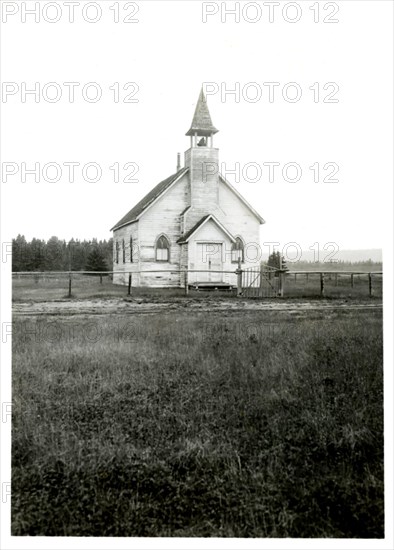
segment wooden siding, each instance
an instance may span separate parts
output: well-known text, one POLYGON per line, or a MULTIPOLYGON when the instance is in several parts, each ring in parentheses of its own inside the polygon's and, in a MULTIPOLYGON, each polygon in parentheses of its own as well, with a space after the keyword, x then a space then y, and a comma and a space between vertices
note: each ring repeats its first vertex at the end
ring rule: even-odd
MULTIPOLYGON (((135 222, 119 229, 113 232, 113 271, 121 271, 124 273, 118 274, 114 274, 113 282, 116 284, 128 284, 128 276, 129 274, 140 270, 140 251, 138 235, 139 233, 138 228, 139 222, 135 222), (130 262, 130 238, 133 238, 133 262, 130 262), (119 242, 119 263, 116 262, 116 242, 119 242), (124 238, 125 244, 125 251, 126 255, 125 262, 123 262, 122 242, 124 238)), ((139 286, 139 275, 135 274, 133 277, 133 286, 139 286)))
POLYGON ((180 236, 180 215, 190 203, 190 190, 188 173, 177 182, 153 205, 142 215, 139 221, 140 249, 140 270, 167 270, 169 273, 153 273, 144 275, 141 279, 141 286, 179 286, 181 281, 179 273, 170 273, 173 270, 179 270, 181 255, 181 247, 177 242, 180 236), (166 235, 170 243, 170 262, 159 262, 155 260, 155 243, 160 234, 166 235))
POLYGON ((185 232, 192 228, 204 215, 211 213, 218 208, 219 194, 218 149, 207 147, 193 147, 189 152, 187 159, 189 171, 191 194, 191 208, 185 217, 186 226, 185 232), (211 165, 207 169, 207 162, 211 165))
POLYGON ((219 195, 220 211, 215 215, 218 219, 234 237, 241 237, 244 243, 246 251, 244 266, 248 267, 258 265, 261 259, 260 236, 260 222, 240 199, 222 182, 219 183, 219 195), (258 252, 257 258, 253 258, 258 252))

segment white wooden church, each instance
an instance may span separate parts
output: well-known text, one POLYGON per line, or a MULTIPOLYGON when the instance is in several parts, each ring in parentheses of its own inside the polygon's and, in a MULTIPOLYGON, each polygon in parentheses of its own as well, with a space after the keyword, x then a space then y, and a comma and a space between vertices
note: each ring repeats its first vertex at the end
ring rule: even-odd
POLYGON ((154 286, 158 287, 181 286, 185 284, 184 270, 189 270, 188 283, 221 284, 235 284, 236 278, 235 272, 239 259, 243 267, 256 265, 256 248, 260 250, 259 232, 264 220, 240 194, 219 172, 219 150, 213 146, 213 137, 218 131, 213 125, 204 94, 201 90, 190 129, 186 134, 190 139, 190 147, 184 154, 184 167, 180 167, 180 155, 176 173, 159 183, 113 226, 114 254, 114 271, 122 272, 114 275, 114 283, 125 285, 131 272, 134 286, 154 286), (248 248, 255 251, 248 254, 248 248))

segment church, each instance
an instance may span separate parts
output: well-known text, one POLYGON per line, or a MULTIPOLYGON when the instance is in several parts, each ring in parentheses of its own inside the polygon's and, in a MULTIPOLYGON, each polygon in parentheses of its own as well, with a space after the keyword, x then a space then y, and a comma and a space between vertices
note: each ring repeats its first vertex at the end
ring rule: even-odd
POLYGON ((114 258, 114 284, 126 284, 131 272, 133 286, 177 287, 185 284, 185 271, 188 271, 187 280, 189 284, 236 285, 235 271, 240 260, 242 267, 256 266, 256 250, 260 250, 260 225, 264 223, 263 218, 219 172, 219 149, 214 147, 214 136, 218 131, 212 122, 204 92, 201 88, 190 129, 186 134, 190 139, 190 147, 184 154, 184 167, 180 163, 180 154, 176 172, 159 183, 113 226, 114 258))

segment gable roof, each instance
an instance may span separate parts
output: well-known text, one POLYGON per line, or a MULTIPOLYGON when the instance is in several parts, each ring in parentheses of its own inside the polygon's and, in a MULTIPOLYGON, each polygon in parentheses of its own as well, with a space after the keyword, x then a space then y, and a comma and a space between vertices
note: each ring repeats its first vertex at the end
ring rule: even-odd
POLYGON ((182 168, 177 172, 159 183, 146 195, 121 219, 111 228, 111 231, 118 229, 123 226, 135 222, 142 213, 161 195, 174 183, 182 176, 188 172, 188 168, 182 168))
MULTIPOLYGON (((111 231, 134 222, 139 218, 139 216, 179 179, 189 171, 189 168, 182 168, 177 172, 159 183, 146 195, 124 216, 111 228, 111 231)), ((243 197, 220 173, 219 176, 220 180, 232 191, 255 216, 259 220, 262 225, 266 222, 257 212, 243 197)), ((184 242, 185 236, 181 238, 181 242, 184 242)), ((201 219, 200 222, 203 223, 205 219, 201 219)), ((221 224, 214 218, 219 225, 221 224)), ((189 208, 188 206, 183 213, 189 208)), ((198 228, 195 226, 194 230, 198 228)))
POLYGON ((236 240, 232 234, 220 223, 214 215, 208 214, 200 219, 184 236, 177 240, 177 243, 182 244, 188 242, 191 236, 209 220, 212 220, 230 239, 233 243, 236 240))
POLYGON ((194 135, 195 131, 199 135, 208 136, 212 134, 216 134, 218 131, 213 125, 209 111, 206 99, 202 87, 200 93, 198 100, 192 122, 191 126, 189 130, 186 134, 186 136, 194 135))
POLYGON ((246 200, 236 189, 236 188, 231 185, 225 177, 220 174, 219 173, 219 178, 243 203, 255 216, 258 220, 259 220, 260 224, 265 224, 265 220, 262 217, 246 200))

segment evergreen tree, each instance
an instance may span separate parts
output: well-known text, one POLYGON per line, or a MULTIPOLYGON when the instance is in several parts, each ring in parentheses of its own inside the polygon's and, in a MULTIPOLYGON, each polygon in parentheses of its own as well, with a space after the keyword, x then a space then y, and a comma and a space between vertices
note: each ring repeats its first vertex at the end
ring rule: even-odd
MULTIPOLYGON (((25 271, 67 271, 71 269, 73 271, 82 271, 86 269, 89 255, 94 251, 93 258, 97 257, 97 250, 102 257, 105 263, 99 263, 103 268, 103 270, 107 270, 107 266, 112 265, 113 259, 113 239, 98 241, 94 239, 91 241, 83 240, 83 241, 72 239, 68 242, 59 239, 55 236, 46 241, 41 239, 35 238, 28 242, 23 235, 18 234, 16 238, 12 239, 12 271, 16 272, 25 271)), ((98 260, 94 260, 96 264, 98 260)))
POLYGON ((26 267, 26 262, 28 251, 28 245, 24 236, 19 234, 18 234, 17 238, 12 240, 12 271, 16 272, 17 271, 23 271, 27 270, 26 267))
POLYGON ((279 251, 273 251, 270 255, 266 264, 270 267, 277 269, 281 269, 285 271, 288 271, 288 267, 285 258, 281 255, 279 251))
POLYGON ((39 239, 33 238, 31 242, 27 244, 29 252, 26 256, 25 266, 27 271, 42 271, 46 270, 45 254, 46 254, 46 242, 39 239))
POLYGON ((88 256, 85 268, 88 271, 107 271, 108 267, 103 253, 98 246, 95 246, 88 256))
POLYGON ((65 253, 64 241, 60 241, 57 236, 53 236, 46 242, 45 259, 45 270, 54 271, 62 271, 64 263, 64 259, 65 253))

